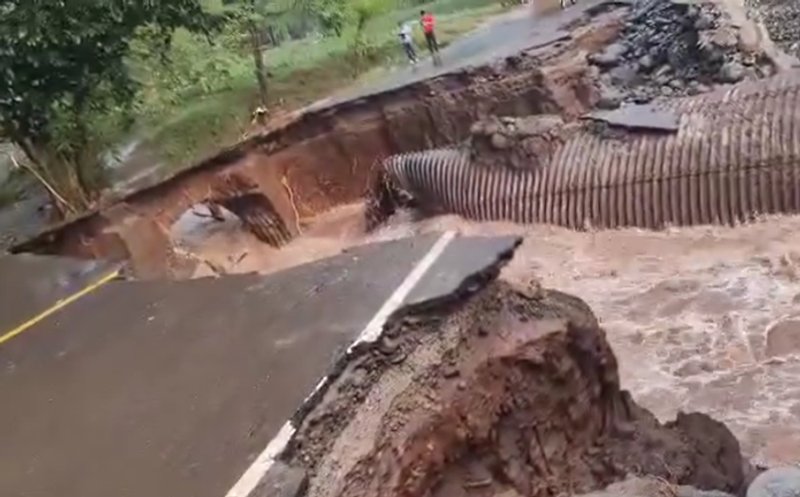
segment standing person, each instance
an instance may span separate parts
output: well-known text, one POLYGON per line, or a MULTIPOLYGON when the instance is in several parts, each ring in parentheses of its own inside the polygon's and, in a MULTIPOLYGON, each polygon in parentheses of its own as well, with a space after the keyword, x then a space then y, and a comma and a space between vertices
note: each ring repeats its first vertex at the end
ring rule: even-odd
POLYGON ((420 20, 428 47, 435 61, 436 61, 439 52, 438 43, 435 34, 435 19, 432 13, 422 10, 420 13, 421 18, 420 20))
POLYGON ((411 64, 416 64, 418 58, 413 44, 412 33, 412 29, 410 25, 401 21, 398 23, 399 29, 398 35, 399 35, 401 43, 411 64))

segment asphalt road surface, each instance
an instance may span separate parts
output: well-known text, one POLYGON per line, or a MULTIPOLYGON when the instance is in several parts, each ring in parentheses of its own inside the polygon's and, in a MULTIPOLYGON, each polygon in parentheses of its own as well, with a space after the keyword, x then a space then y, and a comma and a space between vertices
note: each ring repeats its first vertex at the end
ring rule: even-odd
MULTIPOLYGON (((580 3, 542 17, 537 17, 527 5, 502 16, 458 40, 441 50, 441 65, 434 65, 430 58, 424 59, 415 66, 408 66, 394 71, 372 85, 347 90, 330 98, 319 101, 306 108, 303 112, 311 112, 334 106, 340 103, 403 87, 416 82, 459 71, 467 67, 481 65, 513 55, 523 50, 549 45, 569 36, 568 31, 561 30, 584 14, 586 10, 603 2, 599 0, 580 2, 580 3)), ((417 47, 421 54, 426 53, 424 47, 417 47)), ((398 51, 402 49, 398 44, 398 51)))
MULTIPOLYGON (((400 306, 424 303, 451 294, 473 275, 510 256, 519 240, 515 238, 460 238, 449 232, 354 248, 338 256, 267 276, 245 275, 174 282, 111 281, 0 346, 0 461, 0 494, 4 497, 224 497, 354 341, 381 329, 383 319, 400 306)), ((20 268, 14 278, 34 278, 20 268)))

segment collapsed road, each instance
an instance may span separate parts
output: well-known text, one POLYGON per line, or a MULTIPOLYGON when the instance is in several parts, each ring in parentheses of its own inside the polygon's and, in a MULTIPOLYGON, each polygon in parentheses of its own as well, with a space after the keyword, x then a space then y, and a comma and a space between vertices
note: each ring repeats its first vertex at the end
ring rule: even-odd
POLYGON ((436 190, 427 201, 433 212, 453 212, 475 218, 563 224, 574 228, 632 226, 656 228, 669 224, 729 223, 763 213, 795 211, 794 169, 777 163, 791 160, 793 151, 782 146, 794 137, 795 79, 791 72, 762 80, 782 67, 770 44, 750 42, 746 23, 739 22, 722 0, 695 7, 682 2, 589 2, 529 28, 532 33, 502 59, 471 68, 451 68, 436 77, 312 110, 282 127, 257 136, 163 182, 131 194, 118 203, 14 246, 13 251, 125 260, 138 277, 188 277, 204 262, 177 249, 171 227, 199 203, 215 204, 236 216, 243 227, 274 248, 286 245, 332 208, 360 201, 374 182, 374 163, 390 154, 458 144, 476 132, 473 123, 483 119, 478 155, 485 155, 498 146, 510 154, 521 153, 515 167, 489 169, 455 166, 463 185, 421 185, 436 190), (610 131, 580 125, 582 118, 597 116, 594 106, 611 107, 655 99, 652 105, 672 112, 678 130, 653 130, 652 124, 622 125, 607 115, 596 119, 607 124, 610 131), (565 124, 543 128, 535 123, 540 115, 551 115, 565 124), (495 184, 483 193, 479 176, 495 184), (497 116, 508 124, 486 123, 487 116, 497 116), (668 95, 699 94, 689 99, 671 99, 668 95), (745 67, 731 78, 731 65, 745 67), (717 84, 740 82, 711 92, 717 84), (543 174, 525 171, 539 167, 543 174))
MULTIPOLYGON (((0 348, 0 392, 7 403, 0 416, 3 435, 0 489, 3 495, 126 496, 153 495, 202 496, 341 495, 547 495, 595 491, 632 473, 692 487, 741 494, 754 473, 727 427, 702 414, 686 414, 664 425, 620 389, 616 360, 592 311, 580 299, 533 284, 517 287, 496 279, 521 239, 457 237, 451 232, 358 248, 342 255, 265 277, 251 275, 170 283, 119 281, 106 284, 56 317, 44 320, 0 348), (110 313, 88 312, 100 308, 114 308, 110 313)), ((74 273, 75 262, 60 263, 71 280, 91 273, 93 267, 74 273)), ((54 262, 27 260, 28 268, 54 262)))
MULTIPOLYGON (((251 480, 247 468, 262 461, 257 457, 290 418, 301 416, 325 390, 319 382, 344 367, 350 355, 373 353, 385 322, 400 314, 477 292, 506 264, 520 240, 516 237, 476 238, 441 233, 355 248, 347 253, 265 277, 253 274, 175 282, 110 281, 57 313, 45 317, 0 346, 0 435, 4 441, 0 446, 0 495, 7 497, 38 496, 90 497, 127 496, 218 497, 247 494, 257 482, 251 480)), ((0 300, 0 324, 6 329, 33 318, 109 269, 76 261, 26 256, 0 257, 0 267, 15 267, 16 271, 4 271, 3 285, 31 298, 23 316, 12 298, 0 300)), ((400 356, 380 346, 395 365, 400 356)))
MULTIPOLYGON (((715 227, 644 232, 633 230, 574 231, 468 222, 453 218, 409 219, 403 210, 369 236, 359 226, 351 237, 340 222, 319 226, 330 208, 354 202, 352 213, 363 222, 361 196, 370 184, 373 161, 390 154, 457 144, 473 133, 475 149, 459 157, 461 167, 520 172, 551 168, 565 138, 620 151, 609 171, 607 195, 575 196, 565 174, 574 163, 564 158, 546 183, 567 188, 567 203, 551 195, 540 220, 576 228, 689 224, 748 220, 760 213, 793 212, 797 200, 792 146, 796 145, 793 79, 763 50, 749 51, 730 44, 730 21, 715 1, 694 12, 686 2, 670 2, 639 31, 624 24, 656 2, 597 2, 583 5, 544 33, 545 44, 494 63, 336 106, 248 142, 166 182, 129 196, 121 203, 19 245, 16 250, 128 261, 135 275, 152 278, 197 276, 173 244, 169 225, 198 203, 214 202, 236 217, 243 242, 228 268, 212 263, 217 277, 180 281, 113 281, 0 346, 0 390, 9 403, 0 415, 4 434, 2 495, 167 495, 201 497, 427 495, 548 496, 630 488, 647 497, 742 495, 756 472, 748 460, 775 465, 797 462, 800 362, 798 220, 779 217, 733 230, 715 227), (335 257, 275 273, 275 260, 330 239, 335 257), (746 144, 729 141, 700 124, 727 111, 749 119, 764 101, 769 103, 755 122, 730 120, 746 144), (465 238, 434 232, 450 223, 471 234, 512 233, 510 238, 465 238), (351 249, 362 241, 421 233, 428 235, 351 249), (654 99, 651 112, 629 116, 629 103, 654 99), (697 58, 685 42, 722 43, 697 58), (578 121, 597 106, 620 109, 619 114, 593 114, 590 126, 578 121), (676 21, 682 24, 657 41, 648 35, 676 21), (734 146, 714 163, 709 144, 734 146), (726 105, 744 93, 747 113, 726 105), (737 151, 767 163, 732 161, 737 151), (656 161, 664 175, 649 177, 647 168, 656 161), (690 100, 667 100, 667 96, 701 93, 690 100), (716 91, 713 84, 745 81, 716 91), (636 42, 649 38, 646 55, 636 42), (789 168, 773 167, 785 155, 789 168), (223 275, 235 271, 272 274, 223 275)), ((513 197, 497 211, 477 194, 473 206, 488 220, 526 205, 517 221, 533 220, 533 196, 513 197)), ((440 182, 428 198, 437 214, 451 193, 440 182)), ((427 199, 412 188, 405 188, 419 206, 427 199)), ((486 193, 509 191, 466 181, 486 193)), ((79 275, 117 266, 101 264, 79 275)))
MULTIPOLYGON (((300 235, 305 225, 332 208, 360 200, 365 193, 375 161, 393 153, 452 143, 468 136, 470 123, 484 112, 525 115, 549 110, 577 117, 591 106, 592 92, 587 64, 576 58, 576 52, 597 50, 609 41, 620 28, 622 10, 612 5, 595 10, 591 8, 606 3, 594 0, 547 22, 537 22, 529 27, 536 32, 527 39, 526 51, 496 62, 490 58, 478 67, 456 67, 437 77, 312 111, 280 128, 256 136, 166 180, 130 194, 117 203, 55 228, 14 246, 11 251, 127 261, 138 277, 185 277, 199 263, 176 252, 169 228, 194 205, 209 202, 230 208, 248 230, 277 247, 300 235), (571 31, 553 35, 562 27, 569 27, 571 31)), ((515 22, 525 25, 531 22, 525 17, 515 22)))
POLYGON ((552 224, 575 228, 614 228, 628 226, 658 229, 668 225, 733 224, 754 219, 761 214, 800 213, 800 100, 796 99, 800 85, 800 72, 790 72, 761 81, 745 83, 701 96, 670 100, 659 106, 628 106, 615 112, 593 112, 586 117, 594 122, 565 124, 558 116, 492 119, 474 124, 470 142, 461 148, 405 154, 386 159, 373 203, 372 224, 393 213, 395 206, 411 203, 426 213, 456 213, 470 219, 552 224))
POLYGON ((593 314, 582 301, 562 293, 535 288, 512 288, 503 283, 492 283, 471 299, 454 302, 392 322, 383 333, 384 345, 403 357, 402 366, 387 368, 385 361, 372 355, 352 361, 301 426, 288 453, 288 464, 311 471, 308 496, 414 496, 509 495, 541 496, 584 493, 637 473, 705 489, 741 493, 747 482, 737 441, 725 426, 701 414, 680 415, 676 421, 663 425, 620 390, 616 361, 593 314))

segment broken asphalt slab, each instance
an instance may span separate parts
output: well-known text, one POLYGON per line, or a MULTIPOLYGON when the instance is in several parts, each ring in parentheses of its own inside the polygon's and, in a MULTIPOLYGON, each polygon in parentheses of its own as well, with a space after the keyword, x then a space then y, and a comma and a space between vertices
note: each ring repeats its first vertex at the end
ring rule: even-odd
POLYGON ((405 301, 406 306, 417 307, 464 292, 468 292, 485 284, 487 280, 496 278, 500 267, 499 261, 509 261, 522 240, 518 237, 506 236, 502 237, 470 238, 455 238, 448 247, 447 255, 431 268, 414 288, 405 301))
MULTIPOLYGON (((266 276, 244 275, 175 282, 112 281, 0 347, 0 394, 5 402, 0 414, 0 459, 0 496, 41 495, 80 497, 166 495, 173 497, 223 497, 331 370, 332 364, 391 301, 390 311, 455 292, 478 274, 495 274, 519 242, 516 238, 487 239, 435 234, 360 247, 338 256, 266 276)), ((302 478, 284 484, 301 484, 302 478)))
POLYGON ((613 110, 607 110, 595 111, 585 116, 586 119, 604 122, 613 127, 621 127, 631 129, 637 129, 667 132, 676 132, 679 128, 679 116, 674 112, 649 104, 635 104, 626 106, 613 110))

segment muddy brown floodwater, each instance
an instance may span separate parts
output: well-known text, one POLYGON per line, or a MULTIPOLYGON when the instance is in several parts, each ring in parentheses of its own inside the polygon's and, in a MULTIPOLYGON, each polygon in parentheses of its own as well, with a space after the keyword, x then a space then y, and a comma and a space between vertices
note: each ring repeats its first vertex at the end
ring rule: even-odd
POLYGON ((701 411, 727 424, 741 441, 744 453, 758 462, 771 465, 800 462, 800 239, 800 217, 774 217, 736 228, 713 227, 673 228, 659 233, 633 229, 595 232, 575 232, 548 226, 525 227, 504 223, 477 223, 450 216, 415 221, 403 213, 386 227, 365 236, 361 205, 348 205, 329 212, 304 229, 303 235, 281 250, 271 249, 234 224, 219 229, 191 247, 192 252, 231 272, 271 272, 337 253, 356 244, 390 239, 439 230, 453 230, 466 234, 492 235, 510 233, 524 235, 524 242, 501 277, 524 285, 537 278, 543 286, 574 294, 587 302, 601 321, 619 361, 623 387, 630 390, 639 403, 665 421, 674 418, 678 411, 701 411))

